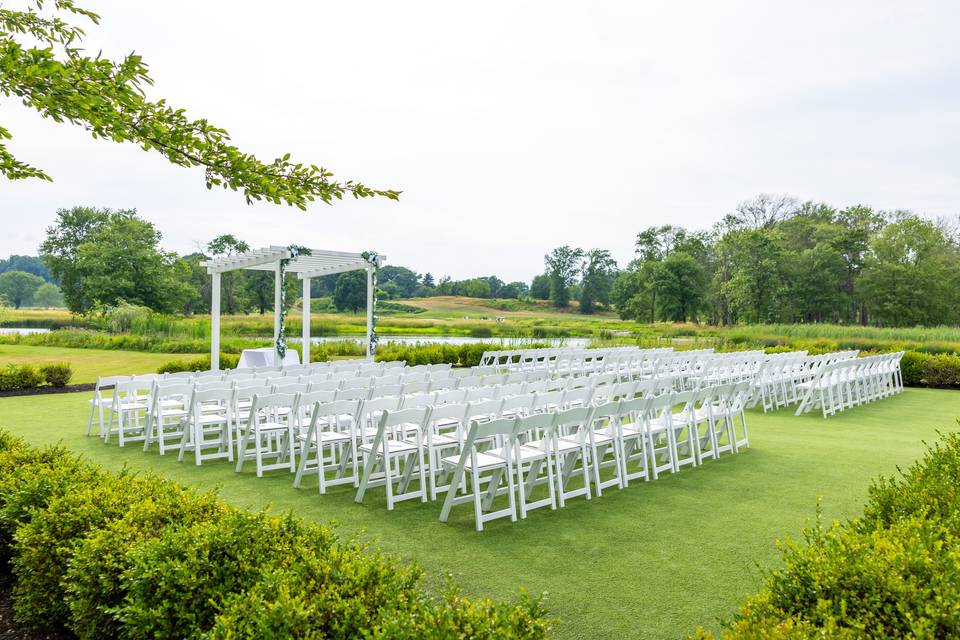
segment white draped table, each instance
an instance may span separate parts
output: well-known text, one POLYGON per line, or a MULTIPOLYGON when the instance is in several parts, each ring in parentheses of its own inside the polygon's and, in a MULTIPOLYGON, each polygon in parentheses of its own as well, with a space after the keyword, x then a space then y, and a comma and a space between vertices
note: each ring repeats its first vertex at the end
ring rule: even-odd
MULTIPOLYGON (((276 366, 277 357, 276 351, 272 346, 267 348, 245 349, 242 352, 237 365, 238 369, 276 366)), ((295 349, 289 348, 286 352, 283 362, 283 366, 300 364, 299 354, 295 349)))

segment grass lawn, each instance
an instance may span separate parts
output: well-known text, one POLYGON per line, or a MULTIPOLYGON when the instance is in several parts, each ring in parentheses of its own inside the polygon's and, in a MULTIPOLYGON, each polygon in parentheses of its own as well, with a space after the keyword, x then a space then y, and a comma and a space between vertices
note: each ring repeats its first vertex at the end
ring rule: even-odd
POLYGON ((129 446, 125 451, 84 436, 88 394, 0 398, 0 424, 36 444, 59 441, 114 470, 125 465, 158 471, 180 482, 219 488, 225 499, 252 508, 268 506, 323 521, 335 520, 344 534, 361 530, 388 550, 419 560, 439 582, 447 572, 471 594, 508 598, 522 587, 533 593, 547 592, 548 609, 558 620, 555 634, 560 638, 679 638, 701 625, 711 627, 733 614, 744 595, 759 587, 759 566, 771 567, 777 562, 775 539, 794 534, 813 516, 817 497, 822 495, 825 518, 845 518, 859 513, 871 478, 912 462, 939 431, 956 430, 955 416, 960 416, 960 392, 912 389, 899 396, 854 409, 826 421, 814 414, 798 418, 787 412, 768 415, 749 413, 752 449, 652 483, 636 483, 623 491, 609 490, 601 499, 572 501, 558 512, 538 510, 523 522, 493 521, 483 533, 474 532, 470 506, 455 509, 449 525, 438 522, 439 504, 401 503, 393 513, 386 512, 381 490, 373 490, 364 505, 355 505, 351 488, 340 487, 319 498, 314 484, 297 491, 290 486, 291 476, 278 472, 258 481, 252 469, 238 476, 227 463, 210 463, 199 468, 129 446))
POLYGON ((90 383, 95 382, 97 377, 103 375, 122 375, 155 371, 161 365, 172 360, 193 358, 199 356, 191 354, 174 354, 52 347, 12 344, 0 344, 0 367, 10 364, 32 364, 37 365, 49 362, 69 362, 74 370, 71 384, 90 383))

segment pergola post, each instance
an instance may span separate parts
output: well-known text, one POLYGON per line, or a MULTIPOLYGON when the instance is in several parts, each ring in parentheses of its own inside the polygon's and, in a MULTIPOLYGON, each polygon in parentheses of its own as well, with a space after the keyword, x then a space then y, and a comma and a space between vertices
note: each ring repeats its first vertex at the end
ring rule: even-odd
POLYGON ((220 330, 221 283, 221 275, 219 271, 212 274, 211 313, 211 342, 210 365, 212 371, 219 370, 220 330))
POLYGON ((373 301, 374 297, 373 284, 373 271, 372 267, 367 267, 366 271, 367 279, 367 310, 366 333, 366 353, 367 357, 371 357, 371 344, 373 325, 373 301))
POLYGON ((279 337, 280 327, 280 318, 282 302, 281 292, 283 284, 281 278, 281 267, 279 259, 276 263, 274 270, 275 278, 274 313, 274 335, 273 333, 274 347, 277 360, 276 365, 281 366, 282 364, 279 354, 276 350, 277 341, 279 337))
POLYGON ((302 349, 301 360, 302 364, 310 364, 311 335, 311 278, 307 277, 302 280, 303 285, 302 302, 302 349))

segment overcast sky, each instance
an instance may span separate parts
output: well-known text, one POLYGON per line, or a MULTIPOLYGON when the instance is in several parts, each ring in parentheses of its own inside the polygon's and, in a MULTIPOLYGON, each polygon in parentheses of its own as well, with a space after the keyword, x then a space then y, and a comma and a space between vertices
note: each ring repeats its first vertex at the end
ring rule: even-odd
POLYGON ((151 93, 227 129, 238 146, 269 159, 284 153, 375 187, 403 190, 401 202, 366 200, 300 210, 264 204, 248 206, 236 192, 206 191, 201 170, 179 168, 136 147, 92 140, 83 130, 41 119, 14 100, 0 98, 0 123, 14 134, 11 151, 52 174, 54 182, 0 182, 0 254, 34 253, 57 209, 80 204, 134 209, 161 228, 164 248, 186 253, 220 233, 234 233, 254 246, 295 244, 346 251, 379 250, 392 263, 455 278, 492 274, 525 281, 542 270, 544 252, 559 244, 609 248, 622 265, 632 257, 634 235, 643 227, 667 223, 705 229, 743 200, 767 191, 843 205, 859 203, 938 216, 960 213, 960 2, 554 2, 251 2, 200 0, 155 3, 84 0, 80 4, 101 13, 102 25, 89 28, 88 48, 116 57, 133 50, 143 55, 157 84, 151 93))

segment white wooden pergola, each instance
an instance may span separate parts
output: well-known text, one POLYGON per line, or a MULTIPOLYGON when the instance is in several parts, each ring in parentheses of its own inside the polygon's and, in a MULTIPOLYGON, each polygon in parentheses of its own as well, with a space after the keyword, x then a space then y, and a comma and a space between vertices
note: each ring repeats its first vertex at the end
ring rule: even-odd
MULTIPOLYGON (((302 280, 303 301, 302 305, 303 321, 302 338, 304 347, 302 351, 304 364, 310 362, 310 296, 311 278, 357 270, 365 270, 367 275, 367 349, 367 356, 371 355, 371 343, 374 310, 373 267, 360 253, 353 253, 311 249, 309 255, 302 253, 293 258, 285 268, 285 272, 294 273, 302 280)), ((221 274, 243 269, 275 272, 274 323, 274 346, 279 335, 282 282, 280 276, 281 267, 280 260, 291 259, 291 252, 287 247, 273 246, 236 255, 218 257, 201 263, 212 277, 211 324, 211 370, 219 370, 221 279, 221 274)), ((377 256, 378 268, 384 260, 385 256, 377 256)))

